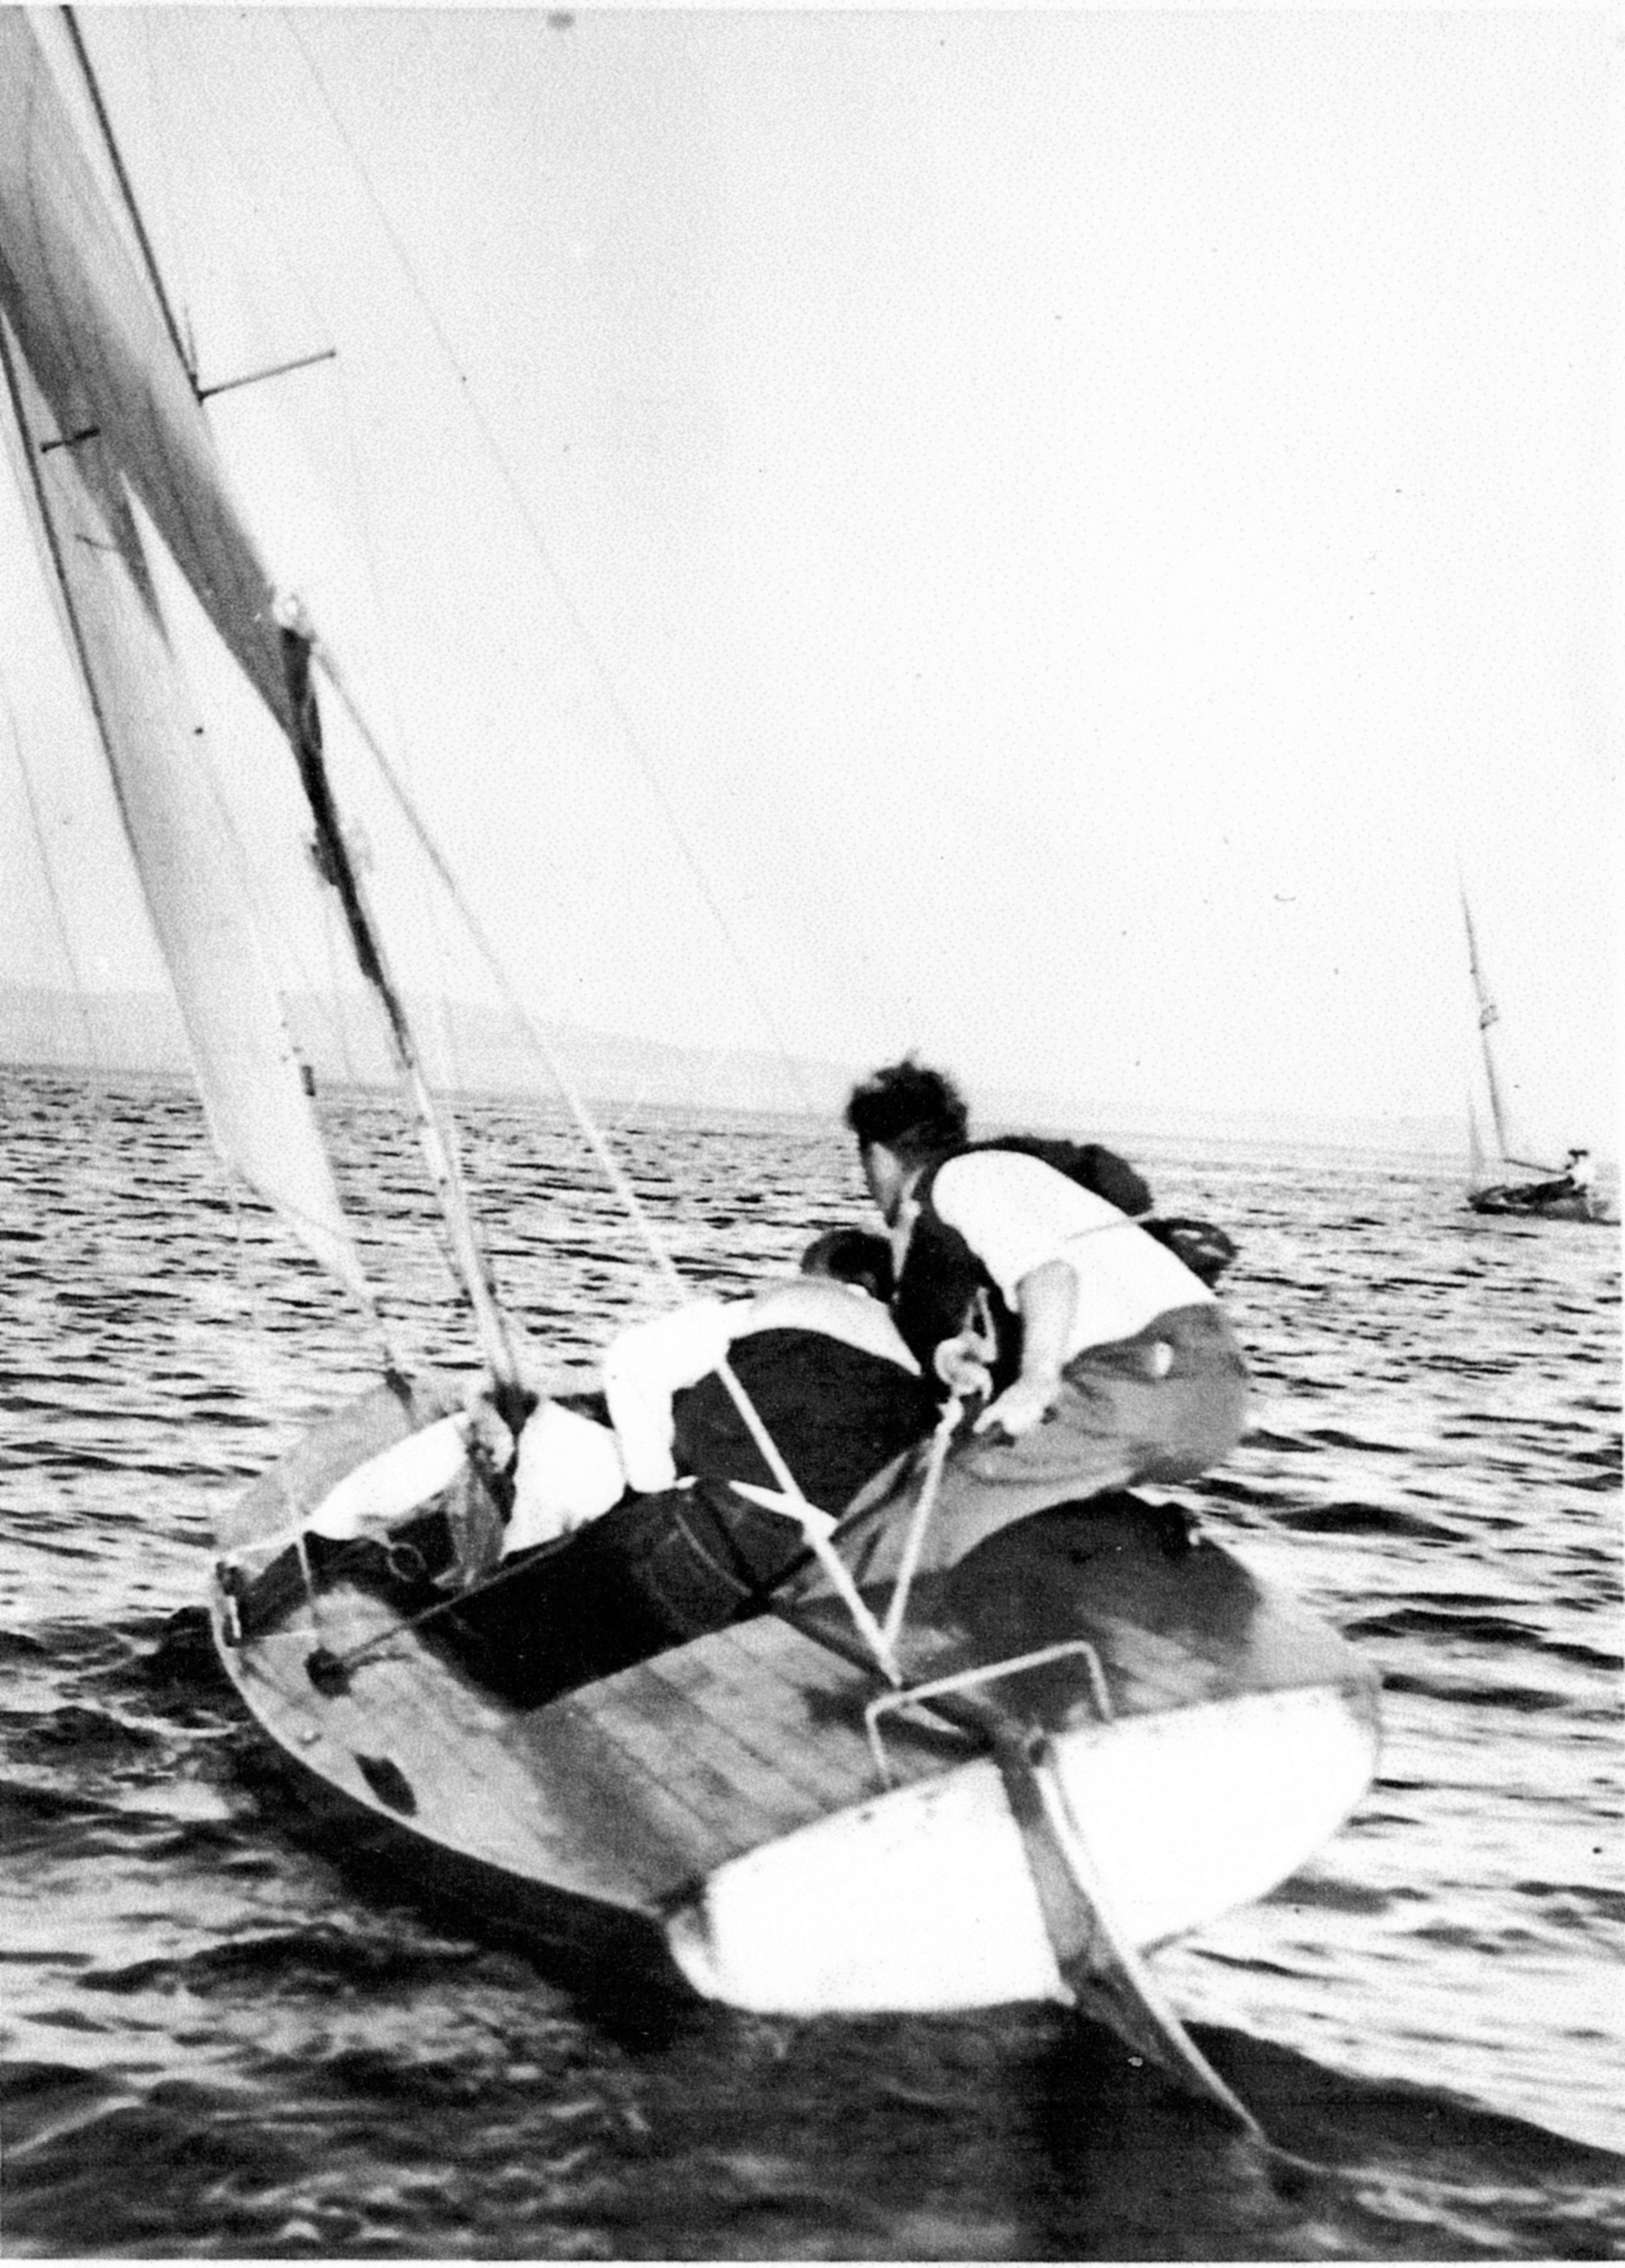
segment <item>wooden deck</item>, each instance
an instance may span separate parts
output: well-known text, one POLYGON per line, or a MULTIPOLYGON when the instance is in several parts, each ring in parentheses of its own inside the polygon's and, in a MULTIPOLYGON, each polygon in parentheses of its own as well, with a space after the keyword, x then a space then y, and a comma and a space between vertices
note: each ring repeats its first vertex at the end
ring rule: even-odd
MULTIPOLYGON (((243 1649, 224 1648, 229 1670, 253 1712, 290 1756, 369 1808, 499 1869, 565 1892, 652 1916, 725 1861, 879 1792, 862 1712, 879 1683, 789 1624, 768 1617, 708 1636, 536 1710, 522 1711, 490 1698, 371 1599, 341 1587, 243 1649), (341 1653, 393 1628, 388 1643, 355 1666, 347 1690, 324 1696, 305 1668, 316 1645, 341 1653)), ((921 1778, 974 1753, 958 1736, 893 1721, 886 1752, 898 1778, 921 1778)))

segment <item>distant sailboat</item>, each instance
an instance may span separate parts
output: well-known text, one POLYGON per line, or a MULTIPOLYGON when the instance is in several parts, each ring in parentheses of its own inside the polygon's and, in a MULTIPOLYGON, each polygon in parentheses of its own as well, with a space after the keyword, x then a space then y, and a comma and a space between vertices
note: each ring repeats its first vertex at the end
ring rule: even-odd
POLYGON ((1500 1015, 1489 987, 1470 907, 1464 890, 1460 900, 1467 941, 1469 967, 1475 998, 1482 1074, 1495 1146, 1494 1158, 1487 1158, 1475 1102, 1469 1094, 1467 1108, 1469 1161, 1468 1207, 1480 1213, 1589 1221, 1603 1219, 1605 1213, 1593 1185, 1589 1153, 1583 1149, 1571 1149, 1563 1167, 1543 1166, 1517 1155, 1492 1035, 1500 1015), (1522 1178, 1506 1179, 1508 1167, 1522 1178))
MULTIPOLYGON (((358 1304, 383 1352, 381 1384, 316 1427, 220 1521, 210 1612, 224 1668, 290 1769, 436 1889, 551 1942, 608 1948, 616 1965, 751 2008, 817 2013, 1058 1999, 1100 2018, 1244 2126, 1249 2115, 1194 2046, 1145 1966, 1146 1952, 1272 1889, 1335 1830, 1369 1785, 1377 1756, 1376 1677, 1352 1647, 1173 1510, 1118 1496, 1015 1521, 956 1565, 932 1554, 929 1454, 828 1516, 808 1505, 744 1400, 776 1490, 702 1484, 639 1513, 684 1580, 718 1575, 693 1528, 702 1512, 726 1550, 751 1521, 778 1542, 724 1616, 629 1650, 625 1628, 594 1616, 617 1515, 503 1559, 511 1481, 470 1412, 470 1378, 397 1368, 239 885, 235 843, 198 770, 199 733, 152 561, 165 552, 287 742, 354 955, 386 1028, 472 1320, 471 1368, 511 1433, 551 1422, 568 1400, 538 1387, 492 1277, 447 1113, 430 1086, 335 802, 324 755, 317 678, 342 686, 311 623, 277 589, 239 513, 161 291, 101 190, 38 35, 20 11, 0 11, 0 342, 21 484, 93 713, 219 1151, 358 1304), (551 1688, 515 1656, 546 1612, 581 1657, 551 1688)), ((588 1123, 613 1187, 636 1203, 588 1123)))

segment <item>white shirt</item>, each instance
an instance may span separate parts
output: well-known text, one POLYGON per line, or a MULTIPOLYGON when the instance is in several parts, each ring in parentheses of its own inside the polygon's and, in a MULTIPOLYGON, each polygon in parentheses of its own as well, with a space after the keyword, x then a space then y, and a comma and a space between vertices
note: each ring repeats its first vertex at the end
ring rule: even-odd
POLYGON ((1062 1259, 1071 1269, 1077 1287, 1077 1304, 1064 1357, 1132 1336, 1169 1310, 1213 1300, 1214 1294, 1169 1251, 1115 1207, 1033 1157, 988 1149, 953 1157, 937 1172, 931 1192, 940 1219, 964 1236, 1014 1312, 1020 1279, 1048 1262, 1062 1259))
POLYGON ((699 1300, 623 1329, 605 1351, 602 1371, 605 1395, 628 1477, 634 1490, 650 1491, 671 1488, 677 1478, 673 1455, 673 1396, 717 1369, 735 1338, 777 1328, 820 1331, 918 1373, 918 1366, 883 1304, 859 1289, 827 1278, 798 1276, 768 1286, 747 1301, 699 1300))

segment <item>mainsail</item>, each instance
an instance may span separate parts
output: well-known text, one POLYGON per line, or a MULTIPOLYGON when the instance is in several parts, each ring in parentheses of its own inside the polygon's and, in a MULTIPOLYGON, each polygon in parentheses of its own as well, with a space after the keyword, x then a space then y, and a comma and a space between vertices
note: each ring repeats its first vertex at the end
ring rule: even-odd
POLYGON ((141 508, 227 648, 290 740, 311 806, 323 865, 342 902, 361 968, 379 994, 487 1357, 499 1381, 516 1381, 515 1356, 461 1188, 454 1140, 431 1100, 331 800, 309 667, 313 635, 281 600, 234 505, 211 432, 158 298, 102 195, 46 57, 21 11, 0 9, 0 306, 14 334, 12 394, 36 502, 155 924, 182 1007, 211 1124, 224 1153, 353 1288, 363 1280, 276 1002, 247 931, 232 864, 212 854, 220 832, 173 696, 174 666, 132 503, 141 508))
POLYGON ((22 10, 0 8, 0 294, 21 351, 55 421, 53 455, 83 448, 92 432, 137 497, 226 645, 284 730, 292 731, 271 581, 233 505, 211 433, 151 291, 102 195, 46 57, 22 10))
POLYGON ((100 438, 46 451, 55 419, 2 322, 0 346, 41 545, 49 558, 110 770, 118 806, 152 924, 175 990, 212 1137, 224 1160, 276 1208, 330 1273, 364 1300, 371 1296, 248 908, 239 846, 219 806, 202 754, 202 735, 161 616, 135 512, 100 438))
POLYGON ((145 901, 176 994, 212 1135, 225 1160, 277 1210, 327 1270, 362 1299, 371 1297, 250 912, 238 843, 214 796, 182 676, 160 608, 132 497, 144 509, 239 664, 283 721, 288 700, 266 575, 232 512, 209 431, 149 290, 102 199, 46 59, 20 10, 0 10, 0 343, 27 499, 85 680, 145 901))

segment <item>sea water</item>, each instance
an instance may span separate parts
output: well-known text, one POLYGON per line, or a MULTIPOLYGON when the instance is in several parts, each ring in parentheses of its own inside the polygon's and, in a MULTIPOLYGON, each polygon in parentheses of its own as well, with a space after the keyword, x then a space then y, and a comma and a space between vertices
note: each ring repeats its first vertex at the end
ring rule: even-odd
MULTIPOLYGON (((1188 1502, 1219 1538, 1341 1624, 1383 1675, 1386 1740, 1379 1778, 1344 1830, 1277 1892, 1155 1962, 1198 2042, 1298 2168, 1219 2127, 1109 2036, 1046 2007, 958 2018, 800 2022, 585 1997, 533 1961, 363 1881, 297 1832, 259 1741, 214 1668, 201 1614, 213 1518, 312 1418, 370 1383, 369 1336, 260 1211, 232 1204, 188 1091, 160 1080, 0 1070, 4 1134, 0 1238, 0 1506, 5 1530, 0 1793, 5 1820, 0 2248, 11 2256, 1019 2259, 1616 2257, 1625 2242, 1619 1689, 1621 1626, 1618 1241, 1609 1230, 1474 1218, 1448 1164, 1415 1157, 1128 1144, 1166 1208, 1214 1218, 1241 1247, 1224 1292, 1256 1381, 1250 1436, 1188 1502)), ((481 1101, 465 1112, 467 1158, 505 1292, 556 1360, 588 1366, 616 1321, 661 1303, 652 1267, 577 1134, 545 1105, 481 1101)), ((865 1213, 839 1130, 810 1122, 648 1112, 612 1116, 609 1130, 658 1228, 695 1285, 730 1293, 786 1267, 815 1227, 865 1213)), ((383 1098, 335 1094, 320 1104, 404 1355, 460 1365, 470 1351, 408 1135, 383 1098)))

